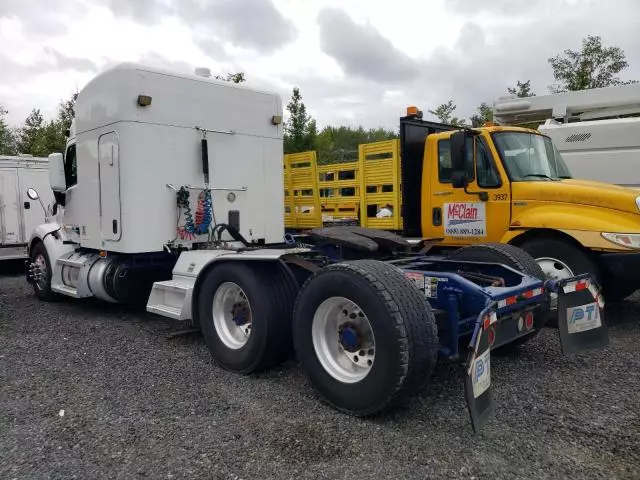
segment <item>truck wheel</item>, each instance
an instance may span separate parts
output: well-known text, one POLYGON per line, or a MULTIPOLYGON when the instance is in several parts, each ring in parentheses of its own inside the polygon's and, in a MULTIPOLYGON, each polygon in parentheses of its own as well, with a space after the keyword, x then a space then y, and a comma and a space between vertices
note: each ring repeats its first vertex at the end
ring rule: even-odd
MULTIPOLYGON (((557 280, 572 277, 579 274, 588 273, 601 285, 601 280, 600 273, 595 263, 584 253, 578 248, 564 241, 551 238, 539 238, 526 241, 520 247, 527 252, 537 261, 547 278, 557 280)), ((557 294, 551 294, 551 307, 554 312, 557 311, 557 294)))
POLYGON ((196 318, 211 354, 214 359, 222 368, 236 373, 247 374, 268 368, 284 361, 292 352, 291 331, 291 317, 297 289, 293 281, 289 279, 278 264, 224 262, 215 266, 206 273, 194 299, 196 318))
POLYGON ((379 261, 358 260, 335 264, 320 270, 306 282, 298 298, 294 312, 293 335, 297 356, 312 386, 330 405, 343 412, 361 416, 373 415, 387 408, 404 402, 426 385, 437 360, 439 344, 435 318, 428 302, 397 268, 379 261))
MULTIPOLYGON (((472 245, 454 251, 448 258, 457 260, 499 263, 506 265, 533 277, 542 280, 546 279, 544 272, 540 266, 531 255, 519 248, 508 244, 494 243, 488 243, 484 244, 472 245)), ((521 345, 533 339, 547 322, 550 316, 550 303, 548 299, 541 307, 541 315, 544 321, 540 323, 541 327, 535 330, 530 334, 519 338, 512 342, 494 350, 498 354, 511 352, 521 345)))
POLYGON ((30 254, 30 261, 34 266, 37 271, 37 278, 33 284, 34 292, 37 298, 42 301, 51 302, 59 300, 62 297, 51 290, 51 286, 52 270, 48 254, 46 248, 42 242, 38 242, 34 246, 30 254))

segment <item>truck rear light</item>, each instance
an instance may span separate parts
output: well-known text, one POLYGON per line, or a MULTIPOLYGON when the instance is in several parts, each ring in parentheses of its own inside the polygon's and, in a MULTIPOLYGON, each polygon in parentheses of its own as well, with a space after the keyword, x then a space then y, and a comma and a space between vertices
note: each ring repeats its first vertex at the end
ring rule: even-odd
POLYGON ((521 315, 518 319, 518 330, 521 331, 523 330, 524 326, 524 319, 521 315))
POLYGON ((525 316, 525 325, 527 330, 531 330, 533 327, 534 321, 534 317, 532 313, 530 312, 528 312, 525 316))

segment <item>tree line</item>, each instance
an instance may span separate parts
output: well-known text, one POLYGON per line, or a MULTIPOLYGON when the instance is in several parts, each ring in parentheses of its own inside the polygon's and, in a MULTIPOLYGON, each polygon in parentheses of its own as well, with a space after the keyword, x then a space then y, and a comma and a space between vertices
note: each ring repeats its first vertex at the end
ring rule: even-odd
POLYGON ((74 93, 68 100, 59 102, 56 118, 45 121, 40 109, 33 109, 20 128, 10 128, 7 124, 4 117, 9 112, 0 104, 0 154, 5 155, 23 154, 44 157, 53 152, 63 152, 66 141, 65 132, 69 129, 74 113, 74 106, 78 94, 74 93))
MULTIPOLYGON (((294 153, 311 150, 317 151, 318 162, 322 164, 349 161, 357 159, 359 144, 398 138, 398 131, 381 128, 370 128, 343 126, 326 126, 319 130, 315 119, 308 113, 299 88, 294 87, 287 109, 289 117, 285 125, 284 142, 284 153, 294 153)), ((550 92, 555 93, 635 83, 636 81, 622 81, 617 75, 628 66, 623 50, 614 46, 603 46, 601 37, 589 35, 582 42, 582 48, 576 51, 568 49, 554 57, 548 59, 556 83, 548 87, 550 92)), ((69 127, 73 116, 75 102, 78 94, 74 93, 68 100, 59 102, 56 118, 45 121, 39 109, 33 109, 21 127, 13 129, 7 125, 4 117, 8 112, 0 104, 0 155, 27 154, 46 157, 50 153, 63 151, 66 139, 65 132, 69 127)), ((482 102, 468 120, 455 116, 456 104, 453 98, 427 111, 441 122, 453 125, 478 127, 492 119, 492 108, 488 102, 482 102)), ((535 96, 530 80, 522 81, 518 80, 515 86, 507 88, 508 93, 520 97, 535 96)), ((215 75, 216 79, 237 83, 246 82, 245 72, 215 75)))
MULTIPOLYGON (((287 108, 290 114, 285 133, 285 153, 293 153, 316 149, 319 163, 331 163, 356 159, 358 144, 390 139, 398 137, 398 132, 382 129, 370 129, 326 126, 318 133, 315 120, 307 114, 299 89, 295 87, 291 100, 287 108)), ((617 75, 628 66, 623 50, 618 47, 603 46, 601 37, 590 35, 583 39, 581 50, 566 50, 562 53, 548 59, 556 83, 548 87, 550 93, 556 93, 636 83, 636 80, 622 81, 617 75)), ((427 111, 441 122, 452 125, 478 127, 493 119, 493 108, 488 102, 482 102, 477 108, 477 112, 470 116, 469 121, 454 115, 457 107, 454 100, 450 100, 427 111)), ((515 86, 506 88, 509 94, 519 97, 535 96, 531 86, 531 80, 522 81, 518 80, 515 86)), ((528 124, 529 128, 537 128, 538 124, 528 124)))
MULTIPOLYGON (((601 36, 588 35, 582 42, 582 50, 575 50, 567 49, 562 53, 548 59, 556 83, 547 87, 550 93, 557 93, 638 83, 636 80, 623 81, 619 78, 618 74, 629 66, 624 52, 621 48, 613 46, 603 46, 601 36)), ((442 122, 453 125, 478 127, 493 119, 493 114, 491 106, 484 102, 480 104, 475 114, 471 115, 468 122, 463 118, 455 117, 456 104, 452 99, 428 111, 442 122)), ((509 94, 519 97, 530 97, 535 95, 531 88, 530 80, 517 81, 516 87, 506 88, 509 94)), ((534 128, 538 125, 527 125, 534 128)))

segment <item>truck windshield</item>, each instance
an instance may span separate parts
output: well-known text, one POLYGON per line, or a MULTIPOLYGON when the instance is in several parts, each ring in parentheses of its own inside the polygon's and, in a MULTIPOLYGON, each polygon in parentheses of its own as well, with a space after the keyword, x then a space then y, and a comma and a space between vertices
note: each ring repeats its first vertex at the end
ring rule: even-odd
POLYGON ((557 180, 571 177, 569 170, 553 142, 547 137, 540 135, 522 132, 495 132, 493 138, 511 181, 530 181, 534 180, 544 181, 557 180))

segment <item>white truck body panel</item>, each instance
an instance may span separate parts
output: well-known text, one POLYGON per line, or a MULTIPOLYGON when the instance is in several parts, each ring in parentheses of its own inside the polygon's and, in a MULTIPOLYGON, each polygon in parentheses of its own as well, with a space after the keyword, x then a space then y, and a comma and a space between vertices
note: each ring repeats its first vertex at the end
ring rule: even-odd
POLYGON ((598 120, 563 124, 549 120, 539 127, 539 131, 549 136, 560 151, 570 170, 577 177, 591 180, 595 180, 630 187, 640 187, 640 117, 635 117, 618 119, 598 120))
POLYGON ((199 275, 211 263, 221 261, 276 261, 287 256, 310 251, 304 248, 293 248, 289 249, 260 249, 249 251, 239 251, 223 249, 186 251, 181 253, 172 271, 172 279, 160 282, 155 282, 147 303, 146 311, 178 320, 188 320, 192 319, 191 303, 193 290, 199 275))
MULTIPOLYGON (((216 223, 228 223, 229 211, 239 211, 240 232, 248 241, 281 242, 284 232, 282 142, 282 125, 271 123, 274 116, 282 116, 281 100, 278 95, 254 90, 204 77, 181 75, 131 64, 122 64, 97 76, 79 94, 76 105, 75 132, 78 184, 67 190, 63 223, 78 232, 81 246, 123 253, 159 252, 176 237, 177 212, 176 193, 166 185, 204 187, 201 154, 202 129, 207 130, 210 188, 234 189, 235 199, 230 202, 227 190, 213 190, 212 195, 216 223), (138 95, 153 97, 150 106, 137 106, 138 95)), ((190 190, 192 210, 195 217, 196 199, 201 190, 190 190)))
POLYGON ((551 138, 576 178, 601 181, 636 188, 640 186, 640 117, 640 83, 619 86, 590 89, 523 98, 511 97, 500 97, 493 105, 494 120, 500 124, 519 124, 531 122, 544 122, 538 130, 551 138))
POLYGON ((54 201, 53 194, 49 186, 48 173, 48 163, 46 158, 1 156, 0 161, 0 259, 11 259, 26 258, 27 254, 26 248, 32 231, 39 225, 45 222, 45 214, 38 200, 30 200, 26 193, 28 188, 34 188, 40 196, 46 209, 52 206, 54 201))

